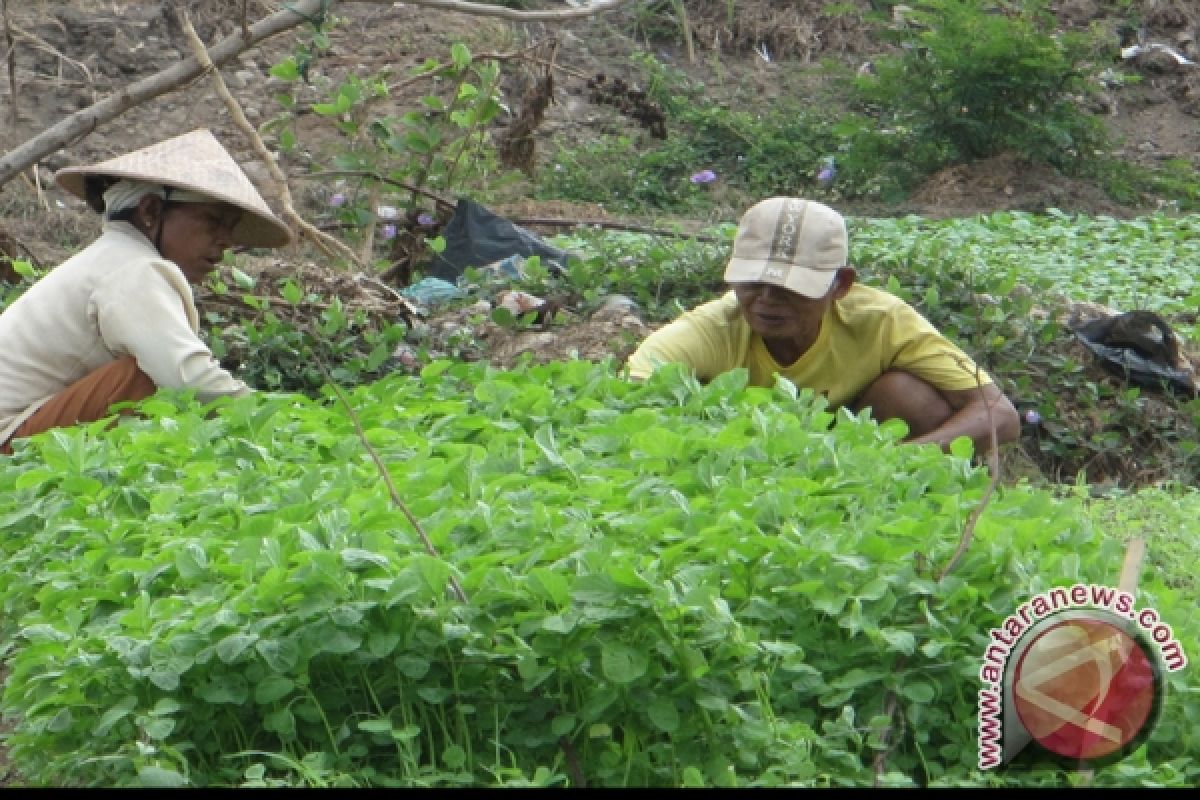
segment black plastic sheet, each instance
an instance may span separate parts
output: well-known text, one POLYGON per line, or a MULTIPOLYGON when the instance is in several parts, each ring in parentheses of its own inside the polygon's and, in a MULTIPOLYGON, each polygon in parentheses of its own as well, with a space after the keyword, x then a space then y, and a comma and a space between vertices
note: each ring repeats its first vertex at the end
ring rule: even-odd
POLYGON ((1150 311, 1134 311, 1091 320, 1075 328, 1074 332, 1084 346, 1098 358, 1104 367, 1138 386, 1158 388, 1163 386, 1195 395, 1197 388, 1193 371, 1186 368, 1189 363, 1183 353, 1177 336, 1161 316, 1150 311))
POLYGON ((545 242, 535 234, 496 214, 478 203, 465 198, 460 198, 454 215, 442 234, 446 243, 445 251, 435 256, 425 274, 455 283, 468 267, 483 267, 503 260, 511 256, 540 257, 544 266, 554 270, 563 270, 567 264, 568 253, 545 242))

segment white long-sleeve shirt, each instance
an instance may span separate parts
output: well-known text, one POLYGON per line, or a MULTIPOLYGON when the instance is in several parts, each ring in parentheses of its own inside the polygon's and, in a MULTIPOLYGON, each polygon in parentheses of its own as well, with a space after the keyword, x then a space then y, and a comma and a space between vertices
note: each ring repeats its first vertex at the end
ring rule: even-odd
POLYGON ((250 392, 250 388, 221 368, 199 336, 199 319, 189 283, 177 265, 160 255, 149 240, 130 223, 106 221, 102 234, 93 243, 49 272, 0 315, 0 442, 6 441, 21 423, 55 395, 94 370, 120 357, 134 356, 140 369, 160 388, 194 388, 202 401, 250 392))

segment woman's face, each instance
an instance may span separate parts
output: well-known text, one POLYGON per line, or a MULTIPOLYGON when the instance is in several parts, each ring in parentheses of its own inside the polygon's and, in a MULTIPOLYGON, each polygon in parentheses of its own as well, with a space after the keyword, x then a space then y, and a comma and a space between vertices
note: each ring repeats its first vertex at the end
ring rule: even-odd
POLYGON ((241 218, 242 210, 222 202, 168 204, 164 214, 160 201, 150 215, 152 221, 146 232, 151 241, 155 241, 159 214, 163 214, 160 254, 178 265, 190 283, 198 284, 214 270, 223 257, 225 251, 233 242, 233 228, 241 218))

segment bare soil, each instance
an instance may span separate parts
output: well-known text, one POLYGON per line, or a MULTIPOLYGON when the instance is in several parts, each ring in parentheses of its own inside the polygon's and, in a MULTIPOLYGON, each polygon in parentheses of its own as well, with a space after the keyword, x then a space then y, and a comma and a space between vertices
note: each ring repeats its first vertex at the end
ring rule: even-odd
MULTIPOLYGON (((598 73, 635 79, 629 54, 644 49, 707 84, 714 102, 747 108, 783 93, 819 93, 822 60, 855 67, 888 50, 864 20, 873 3, 859 0, 832 14, 821 1, 744 0, 731 23, 724 0, 688 0, 691 52, 671 19, 624 10, 570 22, 512 24, 499 20, 424 9, 415 4, 339 3, 331 48, 314 64, 296 99, 302 104, 321 100, 320 87, 351 72, 366 76, 386 67, 397 78, 429 56, 445 57, 453 41, 466 41, 475 52, 515 53, 528 42, 554 35, 559 44, 554 57, 560 68, 550 104, 535 132, 535 145, 563 136, 582 142, 625 125, 612 109, 587 103, 585 80, 598 73)), ((239 28, 242 0, 118 3, 101 0, 38 0, 7 4, 15 70, 0 78, 5 120, 0 143, 7 151, 66 117, 190 54, 175 17, 176 7, 187 7, 201 37, 209 43, 239 28)), ((277 191, 206 78, 130 110, 46 158, 34 169, 0 189, 0 228, 43 263, 54 264, 95 231, 95 218, 53 186, 53 171, 65 165, 94 162, 203 125, 212 129, 271 198, 277 191)), ((842 208, 848 213, 918 213, 939 218, 1007 209, 1074 211, 1129 216, 1147 209, 1117 205, 1094 187, 1009 155, 943 171, 896 208, 842 208)), ((1099 102, 1124 157, 1148 165, 1179 157, 1200 166, 1200 68, 1174 69, 1160 61, 1138 62, 1141 82, 1108 90, 1099 102)), ((1064 29, 1098 26, 1117 41, 1119 26, 1141 22, 1146 42, 1164 43, 1200 60, 1200 7, 1188 0, 1136 0, 1122 16, 1100 0, 1063 0, 1052 4, 1064 29)), ((274 37, 221 70, 252 124, 263 126, 281 109, 271 96, 284 85, 267 73, 310 30, 305 26, 274 37)), ((299 148, 281 159, 298 205, 312 212, 328 188, 307 175, 339 142, 325 121, 309 113, 298 120, 299 148)), ((514 68, 505 81, 514 112, 533 72, 514 68)), ((388 100, 398 111, 410 108, 424 87, 416 84, 410 92, 398 91, 388 100)), ((245 5, 251 23, 281 4, 256 0, 245 5)), ((548 215, 522 196, 520 185, 512 193, 512 204, 530 215, 548 215)), ((574 209, 556 203, 555 212, 583 217, 607 216, 603 208, 574 209)))

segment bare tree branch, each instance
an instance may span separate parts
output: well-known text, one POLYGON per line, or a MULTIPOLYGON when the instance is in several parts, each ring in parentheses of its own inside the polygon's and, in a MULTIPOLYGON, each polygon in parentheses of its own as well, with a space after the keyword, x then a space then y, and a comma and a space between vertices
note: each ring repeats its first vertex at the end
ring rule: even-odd
MULTIPOLYGON (((624 4, 628 0, 596 0, 588 5, 569 9, 540 11, 536 10, 520 10, 463 0, 409 0, 410 5, 440 10, 451 11, 472 15, 494 17, 517 21, 539 21, 562 20, 584 17, 612 10, 624 4)), ((393 0, 346 0, 350 2, 370 3, 381 5, 394 5, 393 0)))
POLYGON ((3 26, 5 42, 5 60, 7 65, 11 96, 11 123, 15 129, 18 122, 18 109, 17 100, 18 96, 16 74, 14 42, 10 26, 8 9, 6 0, 0 0, 0 14, 3 18, 3 26))
MULTIPOLYGON (((321 359, 314 354, 315 361, 328 385, 345 408, 354 426, 356 433, 379 473, 395 506, 400 510, 416 531, 429 555, 440 560, 441 556, 415 515, 401 497, 386 465, 368 440, 358 415, 344 392, 331 375, 321 359)), ((468 602, 467 595, 452 573, 448 579, 449 586, 458 600, 463 603, 468 602)))
POLYGON ((335 257, 339 254, 360 268, 364 267, 352 251, 337 240, 322 233, 304 220, 295 210, 286 177, 276 163, 253 127, 246 118, 241 106, 229 91, 220 73, 211 62, 204 44, 197 34, 185 9, 179 8, 176 12, 182 29, 195 57, 206 71, 210 72, 217 93, 226 105, 235 124, 249 140, 259 157, 277 184, 285 220, 308 237, 329 256, 335 257))
MULTIPOLYGON (((51 153, 68 146, 97 128, 135 106, 166 93, 197 78, 205 70, 193 56, 165 70, 138 81, 91 106, 74 113, 0 158, 0 185, 51 153)), ((270 37, 299 25, 322 8, 324 0, 297 0, 292 5, 250 27, 250 39, 245 38, 240 32, 223 39, 209 50, 209 59, 218 66, 231 60, 247 49, 270 37)))
MULTIPOLYGON (((167 93, 199 77, 205 69, 196 58, 192 57, 137 82, 66 118, 0 158, 0 186, 45 157, 68 146, 137 105, 167 93)), ((339 0, 296 0, 280 11, 223 39, 208 50, 209 60, 218 67, 230 61, 243 52, 269 38, 305 22, 316 22, 339 0)), ((409 0, 413 6, 514 20, 561 20, 589 16, 611 10, 623 4, 627 0, 600 0, 579 8, 555 11, 523 11, 457 0, 409 0)), ((341 0, 353 2, 393 5, 392 0, 341 0)))

